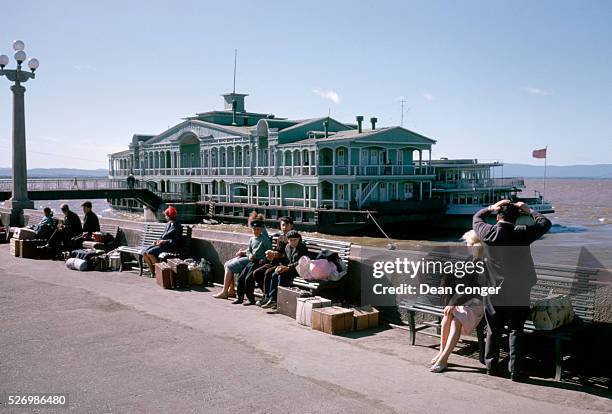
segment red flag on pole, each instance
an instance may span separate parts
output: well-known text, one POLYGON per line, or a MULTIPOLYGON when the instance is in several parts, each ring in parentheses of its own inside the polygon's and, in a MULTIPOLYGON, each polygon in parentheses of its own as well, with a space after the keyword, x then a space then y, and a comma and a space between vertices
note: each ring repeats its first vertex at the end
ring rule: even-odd
POLYGON ((532 154, 533 158, 546 158, 547 147, 543 149, 541 149, 533 150, 532 154))

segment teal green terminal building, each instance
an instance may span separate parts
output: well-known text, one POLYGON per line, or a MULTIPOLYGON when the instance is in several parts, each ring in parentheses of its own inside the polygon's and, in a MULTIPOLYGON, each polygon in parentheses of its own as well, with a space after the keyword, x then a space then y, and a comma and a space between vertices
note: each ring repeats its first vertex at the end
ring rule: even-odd
MULTIPOLYGON (((109 179, 125 180, 130 173, 139 181, 148 183, 164 200, 195 206, 197 219, 205 217, 232 222, 244 221, 251 211, 256 210, 272 221, 283 215, 292 216, 300 228, 333 233, 348 233, 372 225, 372 215, 381 225, 434 222, 448 216, 449 205, 460 204, 462 216, 511 192, 523 184, 521 179, 492 179, 490 171, 501 163, 482 164, 474 160, 432 160, 432 147, 437 141, 399 126, 378 127, 376 117, 365 121, 363 116, 357 116, 354 124, 344 123, 330 117, 296 120, 281 118, 268 114, 246 111, 245 103, 246 94, 228 93, 223 95, 225 109, 199 113, 157 135, 134 135, 127 151, 109 154, 109 179)), ((115 208, 137 209, 142 207, 133 200, 110 200, 115 208)))

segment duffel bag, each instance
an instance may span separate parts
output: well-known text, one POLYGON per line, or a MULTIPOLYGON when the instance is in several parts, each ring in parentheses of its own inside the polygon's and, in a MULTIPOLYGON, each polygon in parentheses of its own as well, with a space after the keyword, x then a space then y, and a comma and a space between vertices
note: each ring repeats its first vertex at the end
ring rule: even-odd
POLYGON ((531 313, 531 319, 536 329, 541 330, 552 330, 564 325, 572 322, 574 318, 574 312, 570 296, 557 294, 559 295, 550 295, 547 297, 539 300, 534 303, 531 313))
POLYGON ((87 261, 82 259, 76 258, 71 258, 66 261, 66 267, 72 270, 83 271, 87 271, 89 267, 87 261))

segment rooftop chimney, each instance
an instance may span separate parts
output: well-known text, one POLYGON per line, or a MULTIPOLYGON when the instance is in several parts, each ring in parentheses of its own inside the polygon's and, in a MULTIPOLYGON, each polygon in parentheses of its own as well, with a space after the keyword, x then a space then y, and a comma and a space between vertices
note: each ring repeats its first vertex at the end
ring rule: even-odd
POLYGON ((236 122, 237 101, 233 100, 232 103, 232 125, 235 126, 237 125, 236 122))
POLYGON ((376 117, 372 117, 371 119, 370 117, 370 121, 372 126, 372 130, 375 130, 375 126, 376 126, 377 119, 376 117))
POLYGON ((356 116, 356 118, 358 125, 358 133, 362 133, 362 124, 364 117, 362 116, 356 116))
POLYGON ((325 138, 328 138, 329 134, 329 121, 327 118, 323 123, 324 128, 325 132, 325 138))

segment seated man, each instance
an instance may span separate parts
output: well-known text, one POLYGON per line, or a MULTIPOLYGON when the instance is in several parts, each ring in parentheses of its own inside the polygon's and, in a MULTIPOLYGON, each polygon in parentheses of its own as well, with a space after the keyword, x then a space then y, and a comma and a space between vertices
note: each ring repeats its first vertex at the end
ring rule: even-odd
POLYGON ((60 249, 71 250, 73 246, 71 240, 82 233, 82 226, 80 218, 76 213, 72 212, 67 204, 62 204, 61 210, 64 215, 64 219, 59 224, 57 228, 50 237, 47 243, 43 248, 50 248, 56 253, 60 251, 60 249))
POLYGON ((85 201, 82 205, 84 216, 82 230, 82 235, 76 236, 73 240, 75 246, 81 247, 83 242, 92 240, 92 233, 100 231, 100 226, 98 216, 93 212, 92 207, 92 203, 89 201, 85 201))
MULTIPOLYGON (((224 264, 225 271, 224 278, 224 285, 221 291, 214 295, 215 298, 226 299, 233 295, 234 277, 235 273, 241 274, 250 263, 259 263, 265 259, 265 252, 271 248, 270 238, 263 233, 264 222, 259 220, 255 220, 250 223, 253 234, 249 241, 248 246, 246 250, 240 250, 236 253, 236 257, 229 260, 224 264)), ((243 299, 239 296, 234 303, 242 303, 243 299)))
POLYGON ((266 298, 271 277, 275 269, 285 257, 285 248, 288 242, 286 235, 289 231, 293 230, 293 218, 286 216, 279 219, 280 231, 273 237, 277 237, 277 244, 274 250, 270 250, 266 251, 266 259, 263 265, 254 270, 253 275, 254 280, 258 286, 262 289, 264 296, 261 300, 257 301, 256 305, 260 306, 267 301, 266 298))
POLYGON ((277 296, 278 286, 290 286, 294 278, 298 276, 296 268, 300 258, 308 254, 308 249, 306 245, 302 240, 301 236, 295 229, 287 233, 288 244, 285 249, 285 257, 280 265, 276 267, 271 279, 266 302, 260 307, 265 308, 277 309, 277 296))
POLYGON ((154 242, 154 244, 143 251, 143 257, 145 262, 152 273, 154 272, 155 263, 158 261, 158 256, 163 252, 172 252, 177 250, 180 246, 182 238, 182 226, 177 218, 177 211, 173 206, 169 206, 164 212, 167 223, 165 230, 160 239, 154 242))

